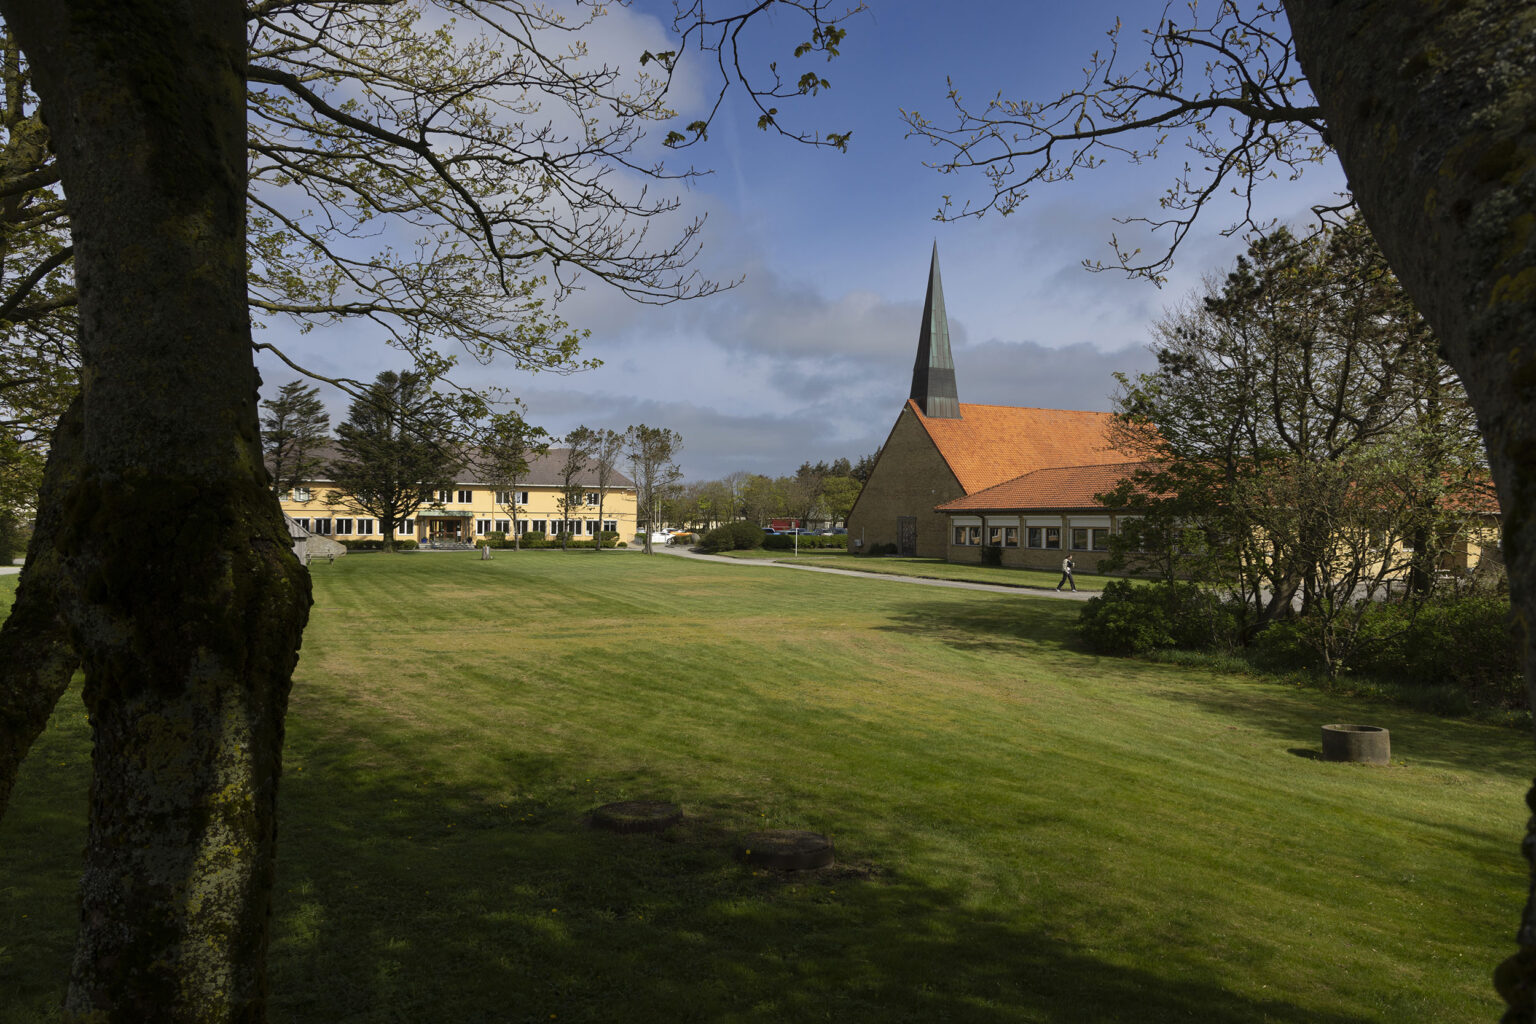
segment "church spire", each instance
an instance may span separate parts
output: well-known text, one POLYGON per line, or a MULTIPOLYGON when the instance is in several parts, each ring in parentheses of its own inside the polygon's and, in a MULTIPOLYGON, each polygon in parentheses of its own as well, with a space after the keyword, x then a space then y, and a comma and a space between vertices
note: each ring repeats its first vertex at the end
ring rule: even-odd
POLYGON ((940 277, 936 240, 934 245, 915 362, 910 396, 928 418, 961 419, 947 319, 940 277))

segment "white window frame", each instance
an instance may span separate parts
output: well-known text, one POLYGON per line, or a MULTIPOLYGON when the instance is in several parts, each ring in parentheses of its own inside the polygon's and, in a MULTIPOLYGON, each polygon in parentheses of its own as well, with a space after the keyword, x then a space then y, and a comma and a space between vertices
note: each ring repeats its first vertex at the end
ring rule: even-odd
POLYGON ((458 489, 456 501, 460 504, 472 504, 474 499, 474 491, 471 489, 458 489))
POLYGON ((353 519, 349 517, 337 517, 334 521, 334 531, 337 536, 345 535, 350 537, 353 533, 353 519))
POLYGON ((375 534, 375 520, 371 518, 360 518, 356 520, 356 531, 358 536, 371 536, 375 534))

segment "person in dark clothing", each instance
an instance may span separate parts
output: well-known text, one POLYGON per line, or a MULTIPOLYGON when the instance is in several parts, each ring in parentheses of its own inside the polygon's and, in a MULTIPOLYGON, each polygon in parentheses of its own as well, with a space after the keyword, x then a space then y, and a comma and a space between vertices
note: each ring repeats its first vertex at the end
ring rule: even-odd
POLYGON ((1075 566, 1072 558, 1069 554, 1063 561, 1062 566, 1062 578, 1054 590, 1059 592, 1063 585, 1070 585, 1072 591, 1076 593, 1075 581, 1073 575, 1075 566))

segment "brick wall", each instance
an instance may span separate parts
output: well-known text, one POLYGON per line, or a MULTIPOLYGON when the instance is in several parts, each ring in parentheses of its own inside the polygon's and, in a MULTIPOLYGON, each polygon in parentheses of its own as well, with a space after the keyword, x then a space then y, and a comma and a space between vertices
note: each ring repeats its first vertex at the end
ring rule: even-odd
POLYGON ((897 543, 898 517, 913 516, 917 522, 917 554, 921 557, 945 558, 948 548, 948 516, 933 512, 934 506, 965 494, 958 481, 909 407, 904 407, 882 450, 875 467, 847 521, 850 551, 860 551, 855 542, 862 539, 864 551, 876 544, 897 543))

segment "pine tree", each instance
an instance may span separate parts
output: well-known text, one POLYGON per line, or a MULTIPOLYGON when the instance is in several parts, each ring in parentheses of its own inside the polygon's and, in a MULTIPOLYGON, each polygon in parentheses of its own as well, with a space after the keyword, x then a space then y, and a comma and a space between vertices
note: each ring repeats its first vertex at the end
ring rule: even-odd
POLYGON ((288 491, 313 478, 323 463, 321 452, 329 438, 330 419, 320 400, 318 387, 306 387, 301 380, 294 380, 282 386, 276 398, 263 401, 262 406, 268 413, 262 420, 262 444, 264 457, 271 475, 271 487, 276 494, 288 491))

